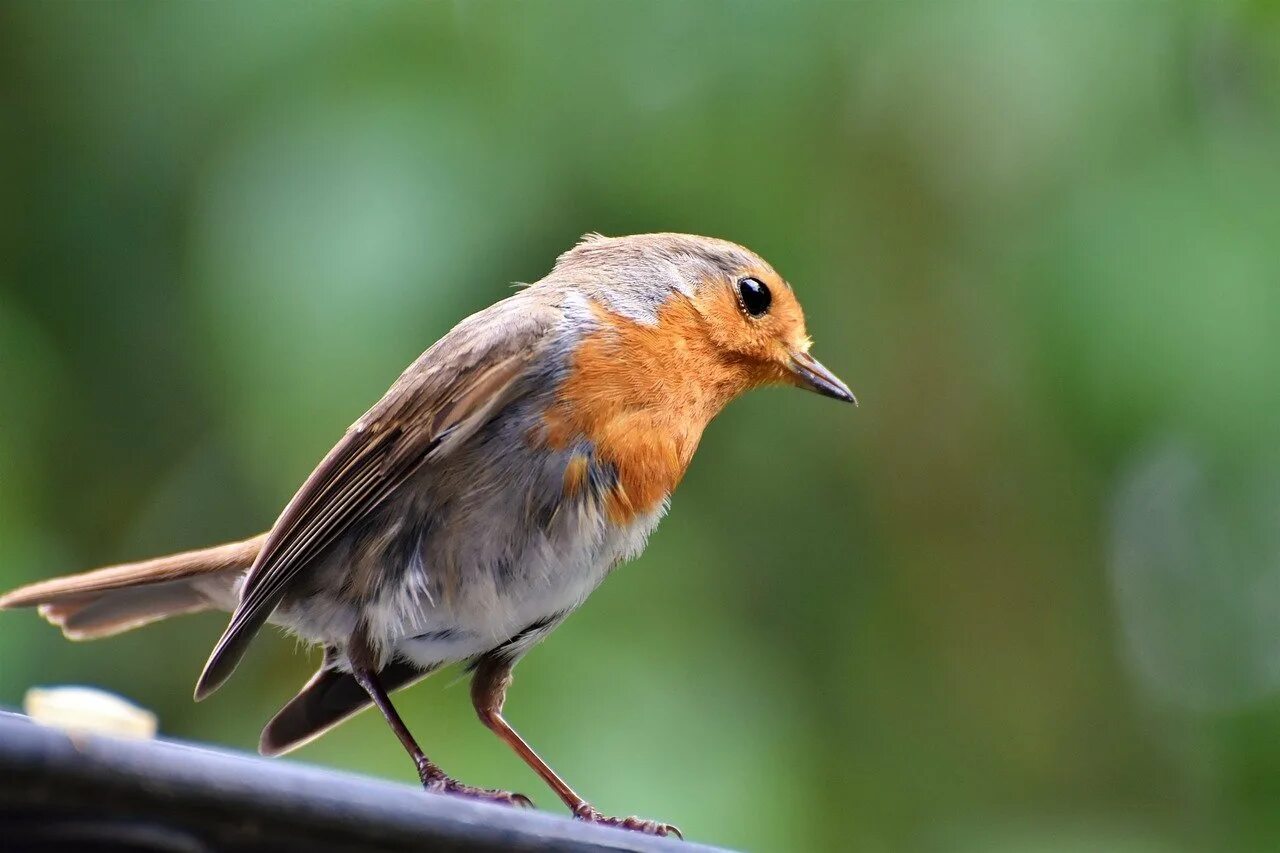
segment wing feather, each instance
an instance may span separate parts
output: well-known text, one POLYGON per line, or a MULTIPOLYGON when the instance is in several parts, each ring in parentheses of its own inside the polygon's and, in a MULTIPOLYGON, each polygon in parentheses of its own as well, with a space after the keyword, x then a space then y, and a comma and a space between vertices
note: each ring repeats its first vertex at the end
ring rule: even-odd
POLYGON ((512 305, 517 296, 463 322, 405 371, 380 402, 358 421, 317 467, 282 512, 247 575, 236 610, 195 687, 197 700, 206 696, 228 679, 253 637, 270 616, 301 571, 357 523, 375 511, 425 464, 449 454, 521 392, 519 381, 540 350, 559 313, 547 305, 512 305))

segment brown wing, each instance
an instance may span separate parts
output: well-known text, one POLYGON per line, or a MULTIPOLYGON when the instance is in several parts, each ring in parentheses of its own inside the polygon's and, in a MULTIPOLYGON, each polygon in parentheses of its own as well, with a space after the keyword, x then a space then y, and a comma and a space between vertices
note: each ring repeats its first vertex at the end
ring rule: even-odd
POLYGON ((527 290, 463 321, 407 369, 378 404, 352 426, 301 487, 276 522, 246 578, 237 608, 195 687, 197 700, 207 696, 228 678, 258 630, 274 610, 298 573, 342 534, 377 509, 423 465, 450 452, 521 392, 519 379, 539 353, 560 313, 554 307, 535 301, 527 290))

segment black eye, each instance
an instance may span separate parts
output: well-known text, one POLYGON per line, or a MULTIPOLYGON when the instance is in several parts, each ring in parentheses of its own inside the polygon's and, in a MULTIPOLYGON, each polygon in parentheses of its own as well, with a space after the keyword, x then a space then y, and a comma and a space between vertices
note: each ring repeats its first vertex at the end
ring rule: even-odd
POLYGON ((771 304, 772 297, 769 289, 764 283, 754 277, 747 277, 738 281, 738 289, 741 303, 745 311, 752 317, 761 317, 767 312, 771 304))

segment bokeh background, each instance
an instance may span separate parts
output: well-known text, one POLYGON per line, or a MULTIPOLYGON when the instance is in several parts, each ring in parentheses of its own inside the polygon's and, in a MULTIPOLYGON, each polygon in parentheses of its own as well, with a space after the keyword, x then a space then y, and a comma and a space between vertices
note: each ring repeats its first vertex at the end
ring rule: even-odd
MULTIPOLYGON (((791 279, 806 305, 818 355, 860 393, 860 410, 784 389, 751 394, 714 423, 652 546, 520 666, 508 715, 602 810, 670 819, 692 838, 756 850, 1145 852, 1280 850, 1280 15, 1267 3, 967 3, 956 6, 718 3, 306 3, 248 4, 4 4, 0 20, 0 586, 224 540, 263 530, 319 457, 410 360, 460 318, 540 275, 581 233, 680 230, 729 237, 759 250, 791 279)), ((0 615, 0 703, 17 705, 29 684, 96 683, 158 710, 166 734, 244 748, 314 667, 290 641, 267 635, 224 691, 196 706, 189 691, 224 617, 198 616, 95 644, 71 645, 28 612, 0 615)), ((433 757, 470 782, 527 791, 550 809, 555 799, 472 715, 464 686, 445 674, 402 696, 402 709, 433 757)), ((412 769, 379 718, 365 714, 295 757, 412 782, 412 769)))

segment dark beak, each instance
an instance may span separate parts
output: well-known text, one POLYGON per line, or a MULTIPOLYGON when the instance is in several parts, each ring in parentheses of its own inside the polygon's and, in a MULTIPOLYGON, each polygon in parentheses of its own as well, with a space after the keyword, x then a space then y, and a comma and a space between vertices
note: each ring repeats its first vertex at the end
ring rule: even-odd
POLYGON ((857 405, 856 397, 844 383, 823 365, 807 353, 797 352, 792 354, 790 368, 792 373, 800 386, 832 398, 857 405))

